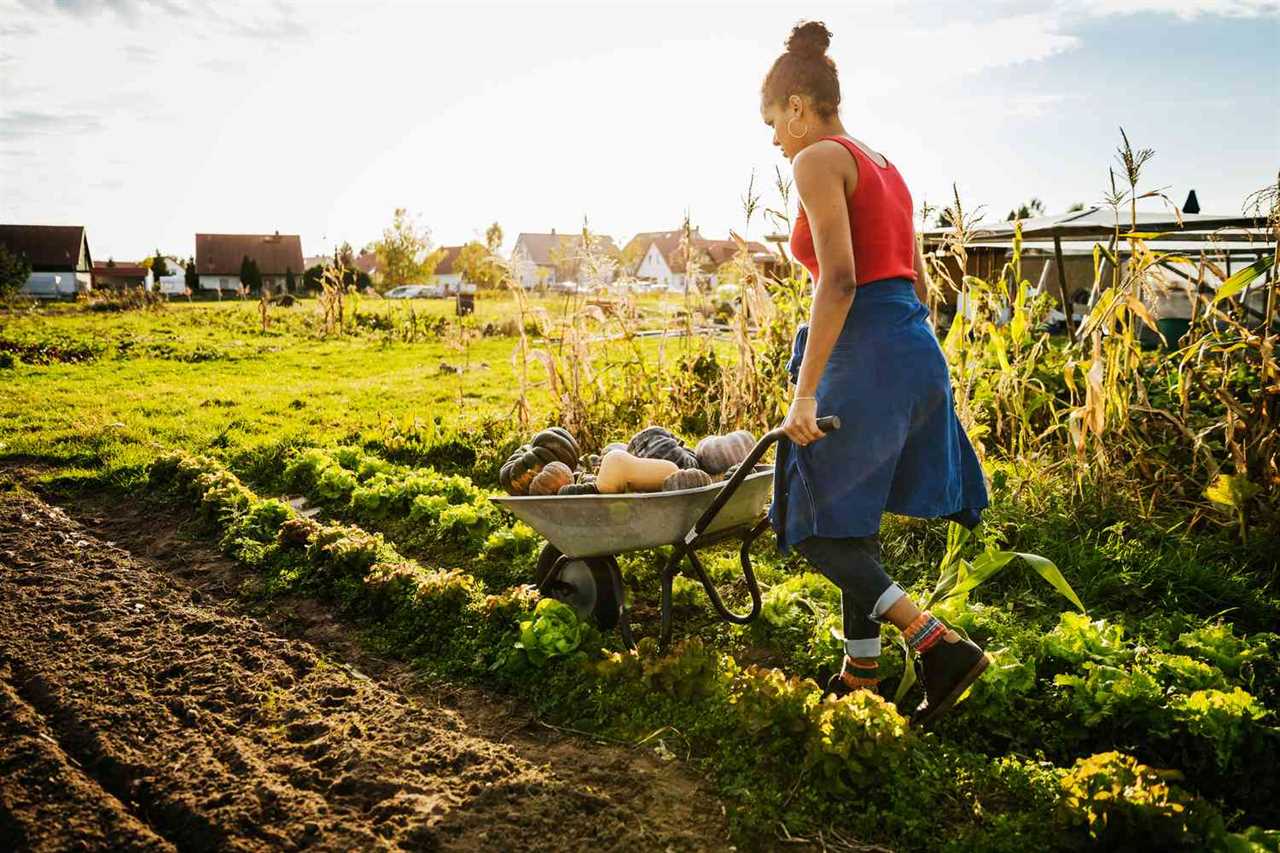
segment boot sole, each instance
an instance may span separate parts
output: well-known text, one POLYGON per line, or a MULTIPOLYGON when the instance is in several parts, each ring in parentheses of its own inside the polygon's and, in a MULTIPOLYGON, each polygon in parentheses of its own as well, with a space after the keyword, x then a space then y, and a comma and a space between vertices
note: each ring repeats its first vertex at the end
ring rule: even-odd
POLYGON ((935 721, 952 708, 961 695, 977 680, 990 664, 990 658, 984 653, 980 659, 965 675, 940 703, 927 709, 911 722, 912 727, 930 728, 935 721))

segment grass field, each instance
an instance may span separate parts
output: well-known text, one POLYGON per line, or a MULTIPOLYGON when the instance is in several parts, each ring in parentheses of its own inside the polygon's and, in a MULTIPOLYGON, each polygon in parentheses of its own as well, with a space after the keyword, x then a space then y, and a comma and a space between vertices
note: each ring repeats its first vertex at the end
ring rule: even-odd
MULTIPOLYGON (((770 847, 781 832, 814 837, 833 828, 900 849, 1084 849, 1094 846, 1277 849, 1279 779, 1269 769, 1280 755, 1275 713, 1280 693, 1276 540, 1261 527, 1243 543, 1230 522, 1210 525, 1173 506, 1148 505, 1104 474, 1085 478, 1050 455, 988 453, 994 501, 981 533, 956 551, 970 571, 1006 551, 1036 554, 1053 563, 1087 610, 1084 614, 1020 558, 967 596, 948 599, 936 608, 994 652, 997 664, 935 734, 912 733, 887 700, 820 703, 817 687, 840 661, 836 588, 761 542, 758 567, 766 601, 761 620, 743 629, 715 621, 696 583, 678 580, 676 649, 624 654, 619 640, 536 604, 527 590, 540 541, 489 505, 498 463, 533 430, 565 411, 538 359, 524 372, 517 353, 533 348, 570 362, 576 341, 553 319, 579 309, 554 299, 523 308, 508 299, 481 299, 474 322, 427 328, 403 306, 364 303, 344 335, 318 335, 314 302, 275 311, 264 332, 256 303, 172 304, 164 310, 98 313, 67 306, 1 316, 0 458, 26 467, 55 494, 107 494, 148 505, 191 506, 203 534, 263 578, 252 594, 265 600, 300 593, 320 600, 362 631, 370 646, 432 674, 516 695, 555 723, 674 752, 711 775, 739 845, 770 847), (324 511, 317 522, 304 522, 275 498, 300 496, 324 511)), ((934 588, 949 544, 942 524, 891 517, 883 530, 886 552, 901 581, 921 597, 934 588)), ((690 375, 679 353, 698 351, 697 341, 644 338, 629 357, 665 365, 634 397, 678 395, 690 375)), ((658 554, 623 558, 638 635, 655 636, 658 554)), ((707 564, 731 608, 747 603, 732 550, 722 549, 707 564)), ((901 652, 886 643, 884 696, 892 699, 905 668, 901 652)), ((682 308, 646 298, 640 306, 658 327, 682 308)), ((620 354, 603 384, 637 376, 620 354)), ((451 303, 414 303, 415 312, 445 316, 451 303)), ((735 350, 724 339, 713 346, 727 371, 735 350)), ((624 421, 606 422, 601 433, 626 441, 624 421)))

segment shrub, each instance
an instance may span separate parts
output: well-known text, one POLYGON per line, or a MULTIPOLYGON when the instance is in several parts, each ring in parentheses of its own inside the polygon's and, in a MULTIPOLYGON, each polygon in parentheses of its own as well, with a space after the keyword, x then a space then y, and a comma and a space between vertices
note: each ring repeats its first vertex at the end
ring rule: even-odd
MULTIPOLYGON (((528 661, 537 667, 554 658, 574 656, 583 640, 583 626, 573 609, 567 605, 554 599, 548 598, 539 601, 531 619, 520 622, 519 638, 514 647, 523 650, 528 661)), ((584 658, 584 653, 577 653, 584 658)))
POLYGON ((1112 751, 1079 759, 1062 777, 1062 807, 1068 823, 1084 824, 1091 838, 1114 849, 1132 845, 1132 849, 1165 849, 1195 846, 1195 837, 1204 838, 1206 817, 1211 819, 1190 795, 1168 783, 1181 777, 1177 772, 1156 770, 1141 763, 1131 756, 1112 751))
POLYGON ((851 793, 870 786, 885 784, 885 779, 892 779, 905 763, 910 738, 907 721, 892 704, 870 691, 857 691, 841 697, 829 696, 809 709, 809 731, 805 746, 805 764, 823 780, 839 790, 851 793))
POLYGON ((1197 690, 1185 697, 1175 697, 1172 706, 1179 720, 1185 723, 1190 731, 1212 742, 1220 768, 1226 769, 1230 763, 1249 723, 1261 720, 1267 713, 1252 695, 1237 687, 1229 692, 1215 689, 1197 690))
POLYGON ((1120 625, 1109 624, 1102 620, 1091 621, 1085 615, 1069 611, 1060 613, 1058 625, 1044 637, 1042 645, 1044 654, 1074 664, 1090 661, 1113 663, 1125 660, 1130 655, 1123 644, 1123 629, 1120 625))
POLYGON ((737 709, 739 718, 745 729, 752 734, 767 733, 774 736, 786 734, 802 736, 809 724, 809 712, 820 700, 822 692, 814 680, 789 677, 779 669, 752 665, 740 673, 734 680, 729 702, 737 709))

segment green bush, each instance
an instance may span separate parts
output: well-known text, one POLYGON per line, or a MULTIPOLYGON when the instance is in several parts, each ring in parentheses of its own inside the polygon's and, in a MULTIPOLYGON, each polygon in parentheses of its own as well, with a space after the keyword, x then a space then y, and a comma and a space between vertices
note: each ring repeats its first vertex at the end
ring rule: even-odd
POLYGON ((1215 816, 1192 796, 1169 783, 1180 778, 1177 772, 1156 770, 1125 754, 1112 751, 1080 759, 1061 777, 1063 812, 1068 824, 1085 824, 1090 838, 1110 849, 1196 849, 1210 832, 1215 816))

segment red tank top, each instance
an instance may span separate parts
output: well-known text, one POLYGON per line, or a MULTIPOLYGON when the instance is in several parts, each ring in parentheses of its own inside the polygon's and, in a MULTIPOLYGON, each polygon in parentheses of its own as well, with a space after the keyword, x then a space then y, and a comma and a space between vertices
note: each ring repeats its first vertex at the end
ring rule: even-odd
MULTIPOLYGON (((908 188, 898 171, 886 158, 887 167, 881 167, 849 139, 836 135, 821 138, 838 141, 854 156, 858 173, 857 187, 847 200, 857 286, 893 277, 916 280, 913 205, 908 188)), ((821 274, 807 216, 802 205, 789 242, 793 256, 808 269, 816 282, 821 274)))

